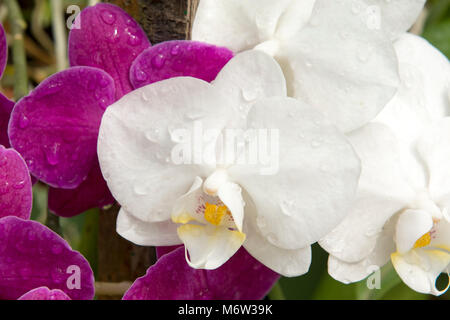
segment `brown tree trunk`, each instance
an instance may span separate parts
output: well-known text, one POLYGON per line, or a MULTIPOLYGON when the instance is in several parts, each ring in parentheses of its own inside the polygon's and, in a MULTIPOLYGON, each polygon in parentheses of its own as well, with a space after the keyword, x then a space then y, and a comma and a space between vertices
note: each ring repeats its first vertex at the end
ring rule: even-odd
POLYGON ((190 35, 192 24, 199 1, 200 0, 105 0, 104 2, 113 3, 123 8, 132 16, 136 19, 146 32, 152 44, 170 40, 181 40, 190 39, 190 35))
MULTIPOLYGON (((101 210, 99 218, 98 261, 98 281, 103 282, 115 283, 127 281, 133 282, 137 278, 145 274, 146 270, 155 260, 155 253, 152 248, 136 246, 122 238, 116 232, 116 220, 119 208, 117 204, 108 210, 101 210)), ((153 44, 165 41, 190 39, 190 33, 195 13, 199 0, 105 0, 105 2, 116 4, 128 12, 144 29, 153 44)), ((122 296, 110 296, 100 295, 98 299, 120 299, 122 296)))

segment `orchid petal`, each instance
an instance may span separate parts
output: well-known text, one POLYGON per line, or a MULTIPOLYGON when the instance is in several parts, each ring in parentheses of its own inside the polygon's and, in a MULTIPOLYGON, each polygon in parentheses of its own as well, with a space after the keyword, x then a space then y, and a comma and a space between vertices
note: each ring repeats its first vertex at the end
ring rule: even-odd
POLYGON ((399 35, 410 29, 417 20, 425 4, 426 0, 417 0, 413 1, 409 0, 398 0, 394 1, 378 0, 364 0, 365 3, 369 5, 366 12, 369 18, 373 18, 375 23, 377 19, 381 20, 379 27, 383 29, 390 37, 393 41, 400 36, 399 35))
POLYGON ((187 76, 194 77, 209 82, 215 79, 218 73, 229 60, 233 57, 233 53, 229 49, 195 41, 168 41, 156 45, 145 50, 134 60, 130 72, 131 82, 135 88, 139 88, 145 85, 170 78, 181 76, 187 76))
MULTIPOLYGON (((354 197, 360 172, 359 161, 346 137, 331 123, 316 110, 292 98, 271 98, 256 101, 248 116, 248 129, 267 130, 270 134, 270 161, 256 165, 235 165, 229 169, 230 179, 246 190, 257 207, 260 232, 274 245, 286 249, 298 249, 306 247, 320 239, 337 226, 347 213, 354 197)), ((262 159, 267 155, 259 155, 262 159)))
POLYGON ((385 265, 389 261, 391 253, 395 251, 395 242, 393 241, 396 219, 393 219, 384 226, 382 231, 378 235, 374 249, 363 259, 357 262, 348 262, 341 260, 334 255, 330 255, 328 261, 328 273, 335 279, 346 284, 360 281, 379 268, 385 265))
POLYGON ((397 59, 391 43, 380 30, 367 28, 363 7, 359 14, 353 14, 352 1, 339 2, 324 0, 317 0, 309 23, 292 39, 288 42, 283 42, 275 56, 281 65, 286 77, 289 95, 299 99, 317 108, 334 121, 341 130, 348 132, 360 127, 375 117, 391 99, 394 95, 398 86, 397 59))
POLYGON ((0 218, 8 216, 15 216, 29 220, 32 206, 32 187, 29 172, 26 163, 16 151, 12 149, 6 149, 2 146, 0 146, 0 218))
POLYGON ((202 185, 203 187, 203 181, 200 177, 196 177, 191 187, 188 192, 177 199, 174 204, 171 217, 174 223, 178 223, 185 224, 191 221, 196 221, 202 224, 206 224, 208 223, 204 217, 204 212, 199 213, 197 210, 199 208, 203 208, 204 204, 202 200, 203 192, 202 185))
POLYGON ((0 79, 5 69, 7 63, 8 53, 8 48, 6 36, 4 29, 1 23, 0 24, 0 79))
POLYGON ((24 157, 32 174, 39 179, 53 187, 62 188, 74 188, 80 185, 86 178, 89 172, 96 162, 96 151, 98 131, 102 115, 105 109, 114 100, 114 88, 112 78, 102 70, 88 67, 74 67, 58 73, 50 77, 43 82, 28 96, 19 101, 12 112, 9 128, 9 135, 12 146, 24 157))
POLYGON ((264 298, 272 286, 279 279, 278 275, 254 259, 244 249, 240 249, 232 258, 221 267, 216 270, 199 270, 191 268, 186 262, 184 248, 179 248, 174 251, 162 256, 157 263, 148 269, 147 274, 136 280, 130 289, 124 295, 123 300, 154 300, 165 299, 178 300, 182 299, 199 300, 211 299, 238 300, 256 300, 264 298))
POLYGON ((39 287, 28 292, 21 296, 18 300, 71 300, 69 296, 63 291, 58 289, 50 290, 49 288, 45 287, 39 287))
MULTIPOLYGON (((258 6, 254 1, 230 0, 202 0, 198 7, 192 31, 192 39, 220 45, 229 48, 235 52, 251 49, 261 42, 265 40, 276 31, 277 22, 282 15, 286 12, 292 0, 281 0, 277 1, 263 0, 258 1, 258 6)), ((301 5, 299 9, 304 9, 301 5)))
POLYGON ((89 264, 81 254, 72 250, 66 241, 46 227, 35 221, 25 220, 14 217, 5 217, 0 220, 0 299, 17 299, 28 291, 43 286, 53 289, 59 289, 63 291, 72 299, 92 299, 94 295, 94 276, 89 264))
POLYGON ((375 247, 378 235, 387 221, 397 212, 404 207, 414 199, 415 193, 404 177, 411 172, 407 168, 401 166, 398 154, 398 143, 389 128, 381 124, 372 123, 352 133, 349 137, 358 155, 361 159, 362 169, 356 200, 347 217, 329 234, 320 241, 320 245, 332 255, 341 260, 348 262, 357 262, 368 256, 375 247))
POLYGON ((269 268, 278 273, 287 277, 299 276, 308 272, 311 262, 311 247, 309 246, 299 249, 290 250, 277 247, 267 240, 260 232, 258 228, 258 223, 255 206, 253 202, 246 193, 244 195, 244 199, 246 203, 245 208, 244 232, 247 236, 244 245, 245 249, 255 258, 269 268))
POLYGON ((395 269, 402 280, 406 284, 415 291, 426 294, 440 295, 446 292, 450 283, 450 275, 449 278, 449 283, 446 288, 442 290, 438 290, 435 285, 436 280, 443 271, 449 274, 450 255, 449 251, 445 252, 438 249, 430 249, 420 248, 411 251, 403 255, 397 252, 391 255, 391 259, 395 269))
POLYGON ((391 127, 399 140, 409 148, 412 148, 424 129, 433 122, 450 115, 450 104, 447 95, 450 82, 450 65, 446 57, 423 38, 410 34, 405 33, 395 43, 395 48, 399 62, 401 84, 396 95, 377 117, 375 121, 381 122, 391 127))
POLYGON ((189 265, 194 268, 199 269, 213 270, 218 268, 231 258, 239 249, 245 241, 245 234, 235 230, 230 230, 225 227, 218 227, 210 225, 201 225, 186 224, 177 228, 178 235, 185 245, 186 249, 186 259, 189 265))
POLYGON ((413 248, 417 240, 427 233, 432 229, 433 225, 433 221, 432 216, 428 213, 424 211, 420 210, 407 210, 401 214, 398 220, 396 227, 395 237, 395 241, 397 245, 397 250, 400 254, 404 254, 413 248))
POLYGON ((266 54, 255 50, 251 50, 237 55, 221 70, 213 84, 216 87, 227 94, 232 100, 239 102, 233 106, 242 116, 245 119, 250 108, 255 101, 263 98, 278 97, 284 97, 287 95, 286 82, 282 70, 276 61, 266 54))
POLYGON ((122 208, 119 212, 117 220, 117 233, 129 241, 142 246, 169 246, 181 244, 182 242, 178 236, 177 231, 177 225, 170 220, 159 222, 146 222, 139 219, 130 214, 122 208))
POLYGON ((75 21, 75 25, 79 25, 80 29, 75 27, 71 29, 69 37, 69 57, 71 66, 87 66, 99 68, 107 72, 114 80, 116 89, 115 94, 116 99, 133 90, 129 77, 130 68, 135 58, 144 50, 148 48, 150 44, 145 33, 139 25, 124 11, 120 7, 113 5, 104 3, 100 3, 92 7, 88 7, 82 11, 75 21))
POLYGON ((61 217, 73 217, 95 207, 100 208, 114 203, 114 199, 109 190, 100 170, 98 162, 96 162, 89 173, 86 179, 75 189, 59 189, 50 187, 48 195, 48 207, 50 211, 61 217))
POLYGON ((429 128, 423 132, 416 145, 419 153, 428 170, 429 179, 428 183, 430 196, 438 203, 446 198, 450 192, 450 182, 448 178, 448 174, 450 169, 450 165, 448 160, 450 156, 450 117, 448 117, 436 122, 429 128))
POLYGON ((10 118, 10 116, 14 106, 14 102, 5 97, 1 92, 0 95, 0 145, 2 145, 7 148, 11 147, 10 146, 10 143, 8 135, 8 126, 10 118))
POLYGON ((218 196, 223 203, 224 203, 231 213, 234 222, 238 230, 242 232, 243 223, 244 215, 244 206, 245 204, 242 197, 242 190, 240 186, 234 183, 230 182, 226 182, 223 186, 221 186, 218 192, 218 196))
MULTIPOLYGON (((197 153, 193 153, 189 163, 184 162, 189 159, 184 153, 182 163, 176 163, 178 154, 173 155, 175 146, 180 146, 180 131, 191 133, 198 125, 205 131, 213 130, 215 136, 210 138, 209 143, 214 146, 219 133, 233 115, 228 99, 212 86, 204 81, 193 78, 180 77, 161 81, 134 91, 108 108, 102 120, 99 137, 98 153, 102 172, 114 197, 123 205, 126 211, 143 221, 151 222, 164 221, 170 218, 174 201, 189 189, 196 176, 207 176, 211 169, 201 167, 196 164, 197 153), (210 111, 214 106, 214 112, 210 111)), ((191 144, 185 141, 190 149, 191 144)), ((204 159, 199 159, 203 165, 204 159)))
POLYGON ((193 29, 193 39, 227 47, 236 53, 255 48, 269 53, 280 63, 287 81, 289 94, 321 110, 334 120, 341 130, 350 131, 361 126, 376 116, 395 93, 398 85, 397 62, 391 41, 380 28, 370 27, 367 14, 371 6, 363 2, 318 0, 314 1, 265 1, 256 3, 250 0, 240 1, 211 1, 202 1, 199 7, 193 29), (357 4, 358 10, 354 11, 357 4))

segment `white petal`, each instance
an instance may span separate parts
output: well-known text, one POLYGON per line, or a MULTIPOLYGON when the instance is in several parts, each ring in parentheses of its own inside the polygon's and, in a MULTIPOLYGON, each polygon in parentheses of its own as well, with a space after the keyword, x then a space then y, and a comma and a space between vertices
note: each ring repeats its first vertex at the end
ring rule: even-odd
POLYGON ((332 255, 329 256, 328 263, 328 273, 335 279, 346 284, 349 283, 357 282, 365 278, 370 274, 383 266, 389 261, 391 253, 395 252, 395 244, 393 240, 395 223, 397 219, 392 219, 392 221, 388 222, 377 238, 375 247, 369 255, 360 261, 352 263, 341 260, 332 255))
POLYGON ((420 138, 417 144, 417 149, 427 167, 429 174, 429 191, 432 198, 438 203, 446 197, 450 192, 450 160, 450 116, 434 123, 428 130, 426 130, 420 138))
POLYGON ((285 79, 282 70, 276 61, 265 53, 255 50, 251 50, 236 55, 233 59, 228 62, 218 75, 213 84, 220 90, 233 100, 238 102, 234 107, 242 114, 242 118, 246 116, 251 105, 254 101, 263 98, 280 96, 285 97, 287 93, 285 79))
POLYGON ((450 104, 447 97, 450 75, 450 65, 446 57, 424 39, 411 34, 404 34, 394 43, 399 62, 401 85, 396 95, 375 120, 389 125, 402 143, 411 148, 424 129, 434 121, 450 114, 450 104))
POLYGON ((439 220, 441 221, 436 222, 433 228, 433 233, 432 238, 430 243, 430 247, 439 248, 443 249, 448 251, 446 252, 450 252, 450 222, 444 219, 439 220))
POLYGON ((410 287, 417 292, 428 294, 439 295, 445 292, 448 288, 448 287, 440 291, 436 288, 435 283, 439 275, 443 272, 449 273, 450 254, 439 250, 429 250, 422 248, 413 250, 408 253, 403 255, 399 253, 392 254, 391 258, 394 266, 401 279, 410 287))
POLYGON ((367 26, 367 18, 365 14, 367 7, 364 3, 358 2, 359 10, 354 12, 353 1, 341 1, 317 0, 309 23, 294 37, 289 41, 283 41, 280 45, 280 51, 274 56, 281 65, 288 83, 288 95, 298 98, 317 108, 334 120, 340 129, 347 132, 360 127, 375 117, 394 95, 398 86, 398 76, 396 55, 391 42, 381 30, 372 29, 367 26))
POLYGON ((256 259, 267 267, 280 274, 287 277, 293 277, 302 275, 308 272, 311 262, 311 247, 309 246, 303 248, 291 250, 277 247, 268 241, 259 231, 257 226, 255 206, 247 194, 244 193, 244 199, 246 203, 245 209, 244 230, 247 237, 244 246, 249 253, 256 259))
POLYGON ((243 221, 244 217, 244 202, 242 196, 242 190, 239 185, 231 182, 227 182, 221 187, 218 192, 218 196, 223 203, 227 206, 231 213, 235 224, 238 230, 242 232, 243 221))
POLYGON ((178 236, 177 231, 177 225, 170 220, 161 222, 146 222, 138 219, 128 213, 122 208, 119 212, 116 228, 118 234, 129 241, 142 246, 169 246, 181 244, 182 242, 178 236))
POLYGON ((269 0, 202 0, 199 5, 194 22, 192 33, 192 39, 211 43, 229 48, 235 52, 243 51, 254 48, 258 44, 267 40, 276 33, 283 33, 287 29, 292 29, 296 30, 304 24, 309 16, 314 1, 310 0, 295 1, 289 0, 279 0, 275 1, 269 0), (281 26, 281 30, 276 30, 281 26))
MULTIPOLYGON (((320 239, 335 227, 342 220, 353 201, 360 170, 359 161, 347 139, 326 118, 313 108, 291 98, 271 98, 256 102, 250 111, 248 119, 249 128, 257 130, 267 130, 267 145, 269 153, 260 148, 258 165, 250 163, 246 165, 237 164, 229 169, 230 179, 246 190, 256 205, 260 232, 274 245, 287 249, 298 249, 306 247, 320 239)), ((247 148, 247 153, 240 158, 250 159, 252 148, 247 148)), ((264 135, 260 140, 261 146, 264 142, 264 135)))
POLYGON ((193 184, 187 193, 182 196, 176 200, 172 210, 172 222, 177 223, 185 224, 193 220, 201 223, 206 224, 207 222, 204 218, 204 212, 197 212, 197 208, 201 207, 204 204, 202 199, 203 191, 202 189, 203 181, 200 177, 196 177, 193 184))
POLYGON ((245 240, 245 234, 238 231, 233 231, 223 227, 216 227, 208 225, 204 226, 198 225, 187 224, 179 227, 178 230, 178 234, 184 243, 186 250, 186 260, 191 267, 198 269, 206 269, 210 270, 218 268, 237 252, 245 240))
MULTIPOLYGON (((103 117, 99 133, 98 152, 101 169, 111 191, 114 196, 127 212, 144 221, 152 222, 169 220, 174 201, 189 189, 196 176, 204 176, 210 173, 211 168, 183 162, 179 164, 173 152, 179 145, 187 145, 190 151, 189 135, 180 140, 180 134, 192 134, 197 126, 205 132, 210 129, 221 130, 229 120, 231 111, 229 100, 209 84, 198 79, 181 77, 166 80, 149 85, 131 92, 107 109, 103 117)), ((195 163, 203 163, 203 159, 195 161, 200 152, 194 150, 190 156, 185 154, 181 160, 190 160, 195 163)), ((216 143, 214 137, 210 141, 216 143)))
POLYGON ((405 174, 410 174, 409 168, 400 166, 398 143, 389 128, 381 124, 374 123, 367 125, 349 135, 350 140, 361 160, 362 169, 358 189, 357 196, 352 209, 343 222, 320 242, 321 246, 331 254, 341 260, 348 262, 357 262, 368 256, 375 246, 378 234, 389 219, 397 212, 403 208, 415 198, 415 192, 406 181, 405 174))
POLYGON ((407 252, 413 248, 417 240, 427 233, 432 229, 433 225, 433 221, 432 216, 428 213, 424 211, 420 210, 413 210, 409 209, 402 213, 399 218, 396 227, 395 237, 395 241, 397 246, 397 251, 402 254, 407 252))
POLYGON ((422 9, 426 1, 424 0, 396 0, 392 1, 386 0, 363 0, 370 6, 367 13, 369 18, 373 19, 373 23, 376 24, 377 20, 380 19, 380 28, 387 32, 392 39, 396 39, 400 34, 405 32, 410 29, 419 16, 422 9))

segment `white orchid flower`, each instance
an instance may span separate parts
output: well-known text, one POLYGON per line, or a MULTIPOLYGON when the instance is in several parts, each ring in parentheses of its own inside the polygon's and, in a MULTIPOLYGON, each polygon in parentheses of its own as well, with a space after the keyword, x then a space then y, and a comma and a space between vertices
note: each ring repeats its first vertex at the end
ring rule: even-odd
POLYGON ((288 95, 296 98, 317 108, 332 119, 340 129, 346 132, 356 129, 374 118, 393 97, 398 86, 397 62, 392 42, 400 33, 406 32, 416 19, 426 0, 347 0, 343 1, 313 0, 201 0, 193 26, 192 39, 227 47, 236 53, 255 48, 271 55, 279 62, 287 79, 288 95))
POLYGON ((346 219, 329 235, 319 243, 330 253, 328 271, 335 279, 347 283, 361 280, 373 271, 373 266, 381 266, 391 260, 398 274, 407 285, 418 292, 438 295, 446 291, 436 289, 435 281, 442 272, 449 273, 450 253, 450 222, 448 212, 450 208, 450 106, 448 94, 450 79, 450 68, 448 59, 423 39, 409 34, 404 34, 395 43, 400 69, 402 84, 396 96, 380 114, 375 121, 348 135, 362 162, 362 171, 355 205, 346 219))
POLYGON ((117 223, 117 232, 125 238, 139 245, 165 246, 185 243, 187 262, 194 268, 214 269, 222 265, 243 245, 251 255, 276 272, 288 276, 295 276, 307 272, 311 258, 310 245, 328 233, 342 221, 353 200, 360 171, 359 161, 346 137, 316 109, 286 96, 285 80, 279 65, 270 56, 258 51, 249 51, 237 55, 222 70, 212 84, 194 78, 184 77, 174 78, 155 83, 131 92, 107 109, 101 123, 98 146, 98 154, 103 174, 113 195, 122 206, 117 223), (278 169, 263 173, 266 164, 232 161, 252 157, 251 147, 254 136, 249 136, 244 147, 236 148, 242 152, 224 162, 219 162, 223 132, 233 130, 267 130, 276 133, 278 147, 271 143, 269 149, 277 152, 278 169), (177 161, 180 149, 189 154, 185 144, 181 144, 181 133, 194 133, 199 128, 213 132, 200 152, 196 143, 192 147, 192 158, 209 159, 201 161, 177 161))

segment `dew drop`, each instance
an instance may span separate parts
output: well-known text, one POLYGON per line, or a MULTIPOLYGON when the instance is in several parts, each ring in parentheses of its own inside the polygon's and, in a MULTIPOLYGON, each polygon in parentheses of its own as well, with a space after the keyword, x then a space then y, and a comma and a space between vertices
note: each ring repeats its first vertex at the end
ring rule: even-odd
POLYGON ((58 164, 60 160, 59 157, 59 152, 60 144, 58 143, 54 143, 52 147, 47 150, 46 154, 46 158, 48 163, 53 166, 58 164))
POLYGON ((146 139, 150 141, 151 142, 155 143, 159 142, 160 138, 160 130, 156 128, 154 129, 152 129, 146 132, 145 135, 146 139))
POLYGON ((243 89, 242 92, 242 96, 245 101, 250 102, 256 100, 257 96, 258 96, 258 92, 255 90, 247 90, 243 89))
POLYGON ((20 180, 22 181, 19 181, 13 185, 13 188, 17 190, 23 189, 25 185, 26 181, 24 180, 20 180))
POLYGON ((106 10, 102 12, 101 13, 101 18, 105 24, 111 25, 116 21, 116 17, 114 13, 110 11, 106 10))
POLYGON ((152 59, 151 62, 154 68, 160 69, 164 66, 165 62, 165 58, 164 55, 160 54, 157 54, 159 55, 155 55, 152 59))
POLYGON ((138 81, 145 81, 147 79, 147 75, 142 69, 138 68, 137 68, 134 73, 135 77, 138 81))
POLYGON ((174 45, 176 46, 172 47, 171 52, 170 50, 171 55, 175 56, 179 54, 180 52, 180 46, 178 45, 174 45))
POLYGON ((19 120, 19 127, 22 129, 26 129, 24 128, 28 127, 29 123, 30 123, 29 118, 25 115, 23 113, 19 120))

